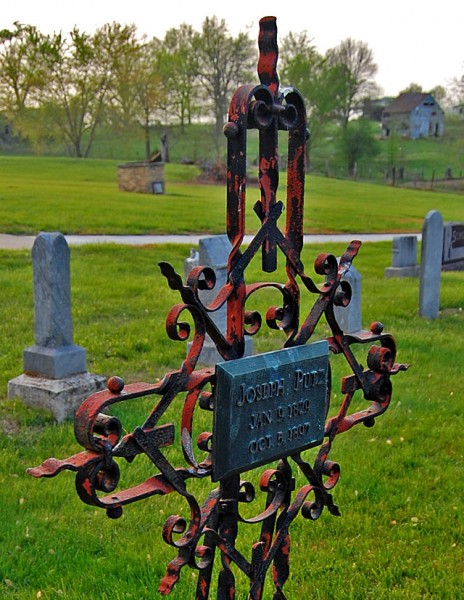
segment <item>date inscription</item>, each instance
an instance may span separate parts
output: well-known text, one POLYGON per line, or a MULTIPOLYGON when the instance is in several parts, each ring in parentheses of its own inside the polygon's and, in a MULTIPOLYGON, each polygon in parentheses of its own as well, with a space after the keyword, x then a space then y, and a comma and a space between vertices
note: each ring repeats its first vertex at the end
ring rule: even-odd
POLYGON ((328 404, 329 371, 327 342, 322 341, 306 346, 301 346, 218 364, 216 368, 216 383, 214 407, 213 448, 213 479, 217 481, 231 474, 243 472, 261 464, 266 464, 322 443, 328 404))

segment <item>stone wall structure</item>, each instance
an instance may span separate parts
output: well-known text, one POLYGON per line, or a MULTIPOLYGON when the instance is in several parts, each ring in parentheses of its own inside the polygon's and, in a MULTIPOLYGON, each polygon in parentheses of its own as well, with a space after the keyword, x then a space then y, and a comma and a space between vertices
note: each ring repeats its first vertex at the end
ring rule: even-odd
POLYGON ((164 173, 164 162, 142 161, 140 162, 135 162, 118 165, 117 171, 118 179, 118 187, 120 191, 134 192, 150 194, 163 194, 165 178, 164 173))

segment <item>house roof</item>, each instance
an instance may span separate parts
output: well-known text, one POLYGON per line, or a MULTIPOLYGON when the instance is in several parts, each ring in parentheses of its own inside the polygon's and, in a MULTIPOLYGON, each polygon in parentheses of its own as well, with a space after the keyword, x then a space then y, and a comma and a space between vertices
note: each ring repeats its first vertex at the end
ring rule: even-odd
POLYGON ((409 92, 400 94, 386 109, 389 113, 396 112, 409 112, 411 111, 428 98, 433 98, 430 94, 426 93, 420 93, 409 92))

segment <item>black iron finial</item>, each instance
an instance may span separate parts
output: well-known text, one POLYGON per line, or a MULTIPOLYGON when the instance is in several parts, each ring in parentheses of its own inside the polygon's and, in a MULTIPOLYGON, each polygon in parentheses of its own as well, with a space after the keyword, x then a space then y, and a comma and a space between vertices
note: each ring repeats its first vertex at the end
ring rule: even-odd
POLYGON ((260 27, 258 42, 260 53, 258 64, 258 74, 261 84, 268 86, 275 98, 279 88, 279 81, 277 73, 278 50, 277 37, 277 29, 276 18, 272 16, 262 17, 259 23, 260 27))

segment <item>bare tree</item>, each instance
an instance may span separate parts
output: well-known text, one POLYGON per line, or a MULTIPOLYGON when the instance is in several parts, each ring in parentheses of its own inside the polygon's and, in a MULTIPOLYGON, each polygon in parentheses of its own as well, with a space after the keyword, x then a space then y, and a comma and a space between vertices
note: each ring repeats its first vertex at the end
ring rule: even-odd
POLYGON ((450 101, 451 104, 462 109, 464 106, 464 74, 460 77, 453 78, 450 84, 448 92, 450 101))
POLYGON ((337 92, 338 104, 335 112, 342 127, 346 127, 357 105, 364 99, 377 93, 378 88, 375 83, 374 78, 377 72, 377 65, 374 61, 373 53, 366 43, 347 38, 336 47, 327 51, 326 56, 328 64, 338 70, 337 78, 339 83, 337 92))

